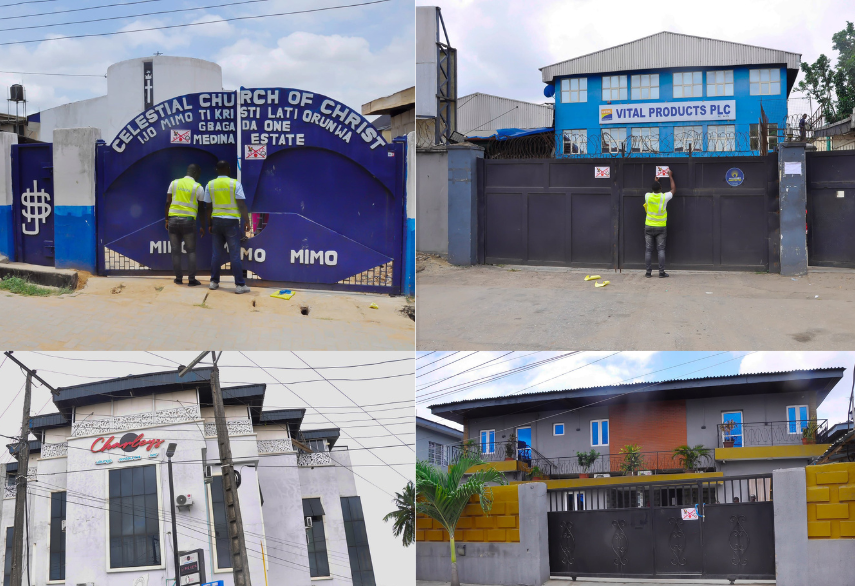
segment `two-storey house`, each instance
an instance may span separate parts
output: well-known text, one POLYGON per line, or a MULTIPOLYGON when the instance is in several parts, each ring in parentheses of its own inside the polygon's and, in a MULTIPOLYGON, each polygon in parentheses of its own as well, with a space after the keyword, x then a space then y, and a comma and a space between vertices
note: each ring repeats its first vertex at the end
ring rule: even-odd
POLYGON ((611 478, 629 475, 652 481, 686 473, 731 476, 768 473, 775 469, 804 466, 827 448, 828 422, 817 418, 817 408, 843 376, 844 367, 739 375, 561 390, 483 398, 432 405, 431 413, 464 426, 463 443, 450 449, 449 461, 465 449, 480 454, 481 459, 516 481, 539 476, 550 482, 590 484, 598 478, 611 478), (688 461, 674 450, 683 445, 704 447, 709 453, 688 461), (627 456, 627 446, 636 446, 637 455, 627 456))
POLYGON ((542 81, 548 85, 545 94, 555 96, 556 157, 601 156, 626 152, 654 156, 658 154, 703 156, 715 153, 758 154, 761 148, 760 124, 763 112, 768 120, 768 151, 774 151, 787 122, 787 98, 797 77, 801 60, 800 54, 725 41, 668 32, 661 33, 541 68, 542 81))
POLYGON ((421 417, 416 417, 416 458, 420 461, 426 461, 441 469, 447 467, 450 448, 461 444, 463 439, 463 433, 458 430, 421 417))

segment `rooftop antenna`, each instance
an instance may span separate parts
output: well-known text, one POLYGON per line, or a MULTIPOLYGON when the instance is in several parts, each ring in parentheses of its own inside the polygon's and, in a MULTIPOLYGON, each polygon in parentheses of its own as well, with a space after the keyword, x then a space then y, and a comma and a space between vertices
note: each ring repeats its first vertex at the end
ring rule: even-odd
POLYGON ((163 53, 158 51, 154 53, 154 56, 159 56, 163 55, 163 53))

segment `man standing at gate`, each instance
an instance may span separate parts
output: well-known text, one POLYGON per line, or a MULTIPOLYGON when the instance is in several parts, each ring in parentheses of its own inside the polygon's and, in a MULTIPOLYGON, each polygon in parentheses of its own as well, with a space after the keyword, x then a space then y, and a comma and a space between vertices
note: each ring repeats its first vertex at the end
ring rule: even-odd
POLYGON ((218 177, 209 182, 204 193, 204 202, 212 204, 209 215, 209 231, 212 237, 212 258, 211 277, 209 288, 213 290, 219 287, 221 265, 226 261, 222 257, 224 245, 228 246, 229 262, 236 286, 235 294, 250 292, 250 288, 246 286, 241 263, 241 244, 244 227, 249 225, 248 210, 245 203, 245 196, 241 184, 230 176, 230 165, 224 161, 218 161, 216 168, 218 177))
POLYGON ((645 249, 646 277, 650 278, 652 274, 651 266, 654 244, 658 254, 659 278, 670 277, 665 271, 666 226, 667 218, 666 205, 672 199, 676 188, 670 167, 667 172, 670 182, 670 192, 662 193, 661 183, 656 178, 651 187, 652 191, 645 194, 646 219, 645 224, 645 249))
MULTIPOLYGON (((202 284, 196 279, 196 225, 197 213, 200 205, 204 208, 204 190, 198 182, 201 172, 200 166, 190 163, 185 177, 171 182, 167 191, 166 214, 166 228, 169 234, 172 261, 176 284, 182 284, 183 280, 182 261, 182 244, 188 257, 189 286, 197 286, 202 284)), ((200 226, 200 237, 204 236, 204 228, 200 226)))

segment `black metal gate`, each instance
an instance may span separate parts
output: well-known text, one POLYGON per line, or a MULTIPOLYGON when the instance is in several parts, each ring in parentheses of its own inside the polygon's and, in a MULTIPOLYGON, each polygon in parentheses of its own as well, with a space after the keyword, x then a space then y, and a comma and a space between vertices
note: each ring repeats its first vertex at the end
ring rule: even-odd
POLYGON ((855 151, 806 152, 808 248, 808 265, 818 266, 855 268, 855 178, 855 151))
POLYGON ((753 579, 775 579, 774 522, 771 475, 760 475, 709 479, 693 482, 632 484, 549 491, 550 508, 548 523, 550 575, 565 576, 640 577, 753 579))
POLYGON ((709 157, 528 160, 479 160, 479 262, 494 264, 525 264, 601 268, 644 268, 644 198, 658 166, 670 166, 677 184, 677 196, 668 204, 668 267, 687 269, 780 271, 777 154, 764 157, 709 157), (742 183, 734 186, 727 182, 735 169, 741 171, 742 183))

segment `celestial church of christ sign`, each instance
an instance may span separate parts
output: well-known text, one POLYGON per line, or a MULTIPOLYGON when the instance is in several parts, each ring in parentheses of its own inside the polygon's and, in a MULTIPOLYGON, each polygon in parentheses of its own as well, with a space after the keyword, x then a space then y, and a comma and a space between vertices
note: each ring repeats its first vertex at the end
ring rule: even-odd
MULTIPOLYGON (((252 220, 247 239, 242 244, 243 267, 262 280, 392 292, 400 291, 405 217, 404 190, 405 145, 399 142, 387 143, 371 123, 347 105, 317 93, 291 88, 242 89, 237 92, 187 94, 152 105, 128 122, 109 142, 98 144, 96 186, 98 262, 99 274, 120 274, 171 270, 169 238, 163 222, 167 187, 173 179, 183 177, 189 163, 202 167, 201 185, 214 178, 218 160, 229 162, 234 177, 241 181, 252 220)), ((207 234, 197 241, 198 270, 210 270, 211 238, 207 234)))

